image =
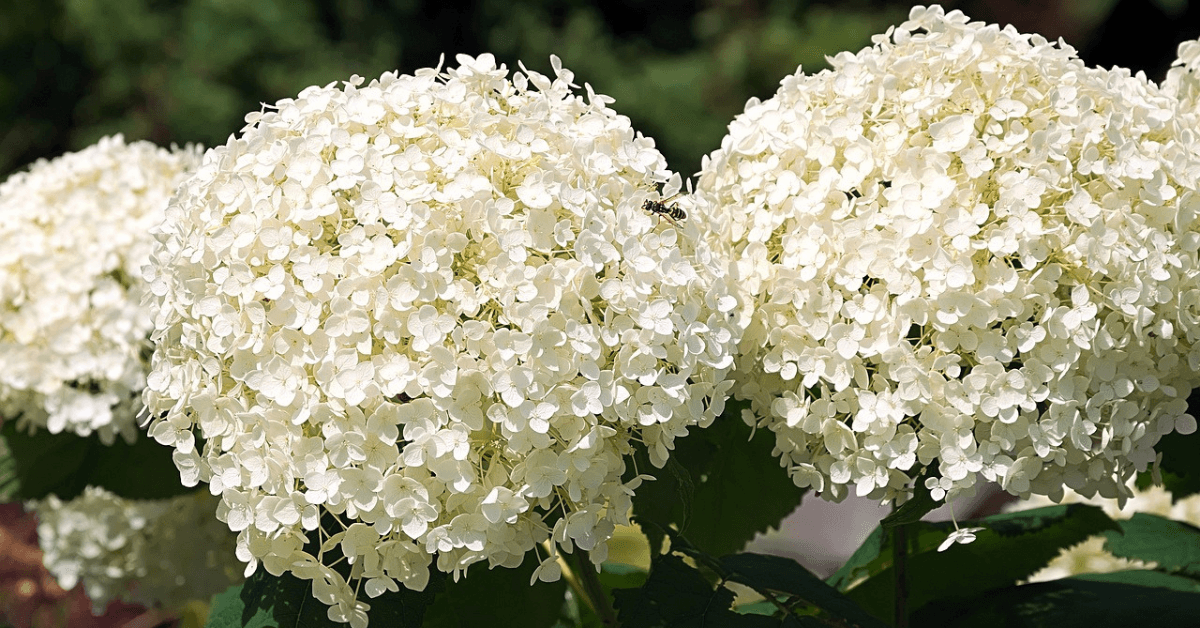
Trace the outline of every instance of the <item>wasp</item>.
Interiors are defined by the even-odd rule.
[[[654,215],[667,218],[670,221],[675,224],[686,219],[687,215],[686,211],[680,208],[678,204],[667,205],[670,201],[682,195],[682,193],[678,193],[660,201],[655,201],[648,199],[643,203],[642,209]]]

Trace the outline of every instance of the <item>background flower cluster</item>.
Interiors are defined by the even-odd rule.
[[[164,149],[147,142],[126,143],[121,136],[107,137],[85,150],[38,163],[0,183],[0,353],[5,363],[0,372],[0,417],[18,420],[22,426],[86,435],[94,433],[110,444],[118,434],[128,441],[136,439],[136,420],[152,347],[147,337],[153,326],[151,312],[141,304],[146,292],[140,269],[148,261],[154,240],[150,230],[162,221],[168,198],[199,160],[199,149]]]
[[[113,600],[177,610],[190,600],[212,597],[240,580],[241,570],[234,554],[234,537],[214,516],[217,499],[201,491],[167,500],[147,501],[125,500],[103,489],[90,487],[80,496],[67,502],[52,496],[29,505],[38,518],[37,541],[45,555],[43,562],[62,588],[68,591],[81,582],[97,616]]]

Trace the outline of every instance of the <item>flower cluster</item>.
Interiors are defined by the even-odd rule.
[[[1176,101],[1140,75],[1085,67],[1070,47],[933,8],[916,7],[906,22],[875,37],[873,47],[833,57],[831,71],[788,76],[772,99],[748,103],[718,150],[705,160],[697,191],[708,240],[725,248],[755,316],[739,348],[736,395],[752,400],[752,421],[776,433],[776,451],[796,482],[837,501],[851,492],[882,500],[906,498],[920,474],[936,499],[971,490],[979,477],[998,482],[1013,495],[1061,495],[1065,485],[1089,496],[1126,494],[1125,480],[1155,460],[1154,446],[1163,434],[1195,430],[1185,399],[1198,382],[1200,322],[1196,177],[1199,163],[1181,138],[1190,137],[1175,116]]]
[[[145,142],[126,143],[117,135],[81,151],[38,163],[0,183],[0,361],[0,416],[55,433],[98,434],[108,444],[119,434],[131,442],[136,436],[135,416],[141,411],[140,396],[149,367],[151,315],[142,305],[145,287],[140,275],[154,242],[150,229],[162,220],[169,198],[184,175],[200,161],[197,150],[166,150]]]
[[[1200,495],[1193,495],[1175,500],[1170,492],[1156,486],[1152,486],[1143,491],[1131,487],[1132,495],[1122,506],[1117,500],[1096,497],[1086,498],[1073,491],[1067,490],[1060,503],[1083,503],[1101,507],[1109,517],[1119,520],[1129,519],[1136,513],[1147,513],[1200,526]],[[1098,535],[1065,549],[1045,567],[1030,577],[1028,582],[1042,582],[1084,573],[1108,573],[1132,569],[1152,569],[1156,564],[1117,557],[1105,550],[1105,537]],[[1052,501],[1044,497],[1036,496],[1011,505],[1007,511],[1021,511],[1053,505]]]
[[[119,628],[128,625],[147,611],[138,605],[113,602],[105,609],[102,616],[93,615],[91,602],[81,587],[65,591],[43,565],[43,553],[38,546],[36,514],[25,511],[22,503],[8,502],[0,505],[0,555],[5,559],[0,565],[0,617],[12,628],[47,628],[53,626],[87,626],[91,628]]]
[[[242,578],[234,555],[235,537],[213,515],[219,500],[203,492],[160,501],[137,501],[121,498],[101,488],[89,487],[79,497],[65,502],[54,496],[29,504],[38,517],[37,535],[46,566],[62,588],[69,590],[81,581],[97,615],[113,600],[177,609],[192,599],[206,599]]]
[[[662,183],[678,187],[659,152],[588,87],[586,98],[573,93],[572,75],[553,58],[554,78],[524,69],[512,75],[487,55],[457,58],[461,67],[312,87],[266,111],[250,114],[240,136],[213,150],[171,203],[147,276],[160,309],[154,332],[156,347],[144,399],[154,418],[149,431],[161,443],[172,446],[185,483],[206,482],[222,499],[217,515],[239,534],[238,554],[253,570],[260,560],[273,575],[287,570],[310,580],[332,619],[365,626],[368,605],[355,597],[354,580],[371,598],[402,585],[422,590],[435,556],[437,569],[458,575],[475,562],[515,567],[539,543],[547,551],[535,577],[557,579],[556,553],[581,548],[598,564],[615,525],[628,522],[632,493],[647,469],[625,470],[634,442],[643,443],[655,465],[664,465],[675,438],[719,415],[732,382],[725,378],[740,333],[732,316],[738,304],[720,261],[703,247],[695,225],[666,221],[640,209]],[[316,530],[323,554],[305,553],[306,533]],[[349,579],[329,566],[340,554],[352,565]]]

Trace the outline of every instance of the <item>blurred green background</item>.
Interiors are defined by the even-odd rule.
[[[867,46],[871,35],[903,20],[912,2],[773,0],[467,0],[0,0],[0,177],[36,159],[87,146],[103,135],[122,132],[129,139],[147,139],[162,144],[195,142],[215,146],[242,127],[244,114],[312,85],[345,79],[356,73],[369,79],[394,68],[407,72],[437,63],[439,56],[490,51],[513,69],[520,58],[532,69],[548,71],[550,54],[558,54],[578,79],[617,99],[615,109],[632,118],[636,128],[655,138],[673,168],[688,176],[699,168],[701,156],[717,148],[727,124],[750,96],[770,97],[780,80],[801,65],[809,72],[825,67],[825,55]],[[979,20],[1014,24],[1023,31],[1064,38],[1092,62],[1147,70],[1153,79],[1162,76],[1178,42],[1196,35],[1200,0],[979,0],[943,3]]]

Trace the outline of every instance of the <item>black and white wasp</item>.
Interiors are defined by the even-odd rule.
[[[687,218],[687,213],[677,204],[667,205],[670,201],[682,195],[681,192],[660,201],[655,201],[648,199],[643,203],[642,209],[654,215],[661,217],[665,217],[673,223],[677,224]]]

